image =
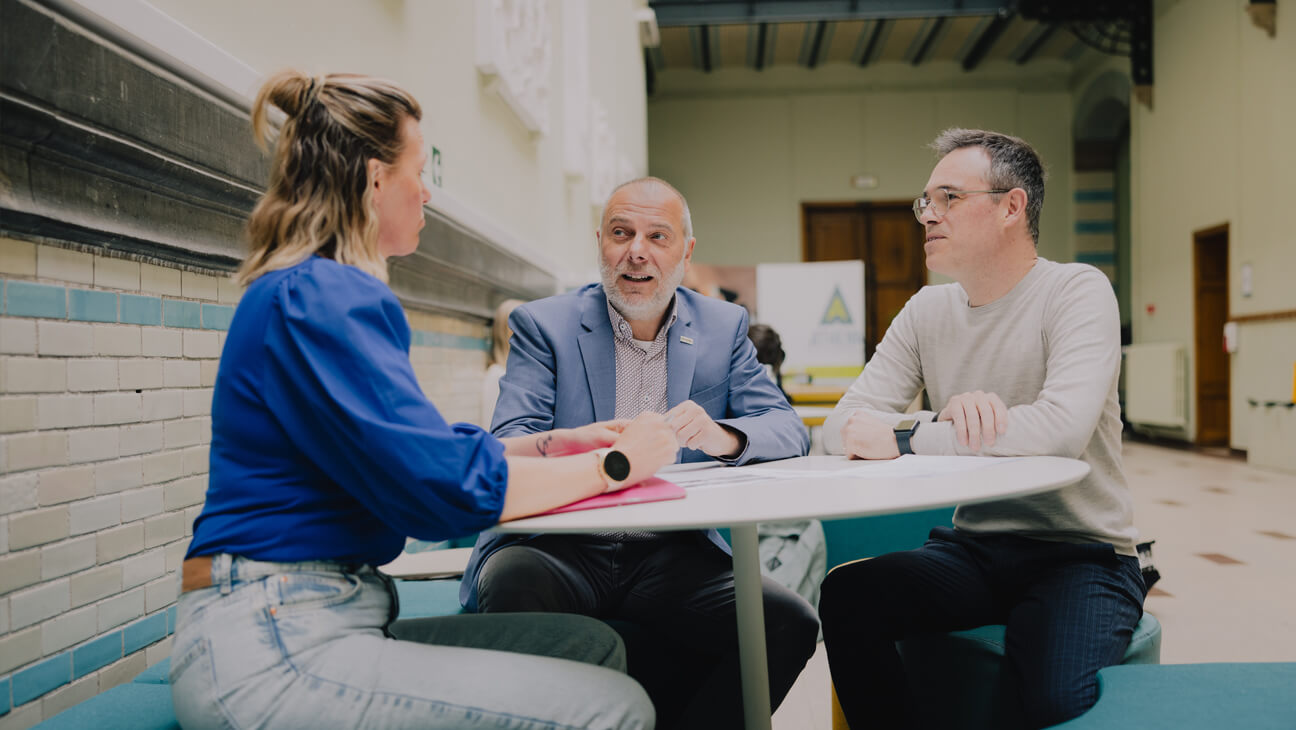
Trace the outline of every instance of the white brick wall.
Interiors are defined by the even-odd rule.
[[[144,615],[145,595],[145,589],[141,587],[121,593],[97,604],[98,614],[98,631],[102,633],[119,626]]]
[[[32,355],[36,354],[36,322],[32,320],[6,317],[0,317],[0,354],[11,354]]]
[[[142,471],[143,457],[131,457],[113,461],[97,463],[94,472],[94,482],[95,492],[99,494],[110,494],[141,486],[143,482]]]
[[[116,494],[93,499],[76,502],[69,506],[70,534],[77,535],[95,532],[120,524],[121,506],[121,499]],[[91,553],[93,557],[94,550],[92,545]]]
[[[55,504],[87,498],[95,494],[94,468],[90,466],[79,466],[75,467],[46,470],[39,473],[38,500],[42,506]]]
[[[19,629],[50,618],[67,611],[70,607],[70,592],[67,578],[45,583],[36,587],[14,593],[11,598],[11,625],[13,629]]]
[[[97,609],[92,606],[63,613],[42,625],[42,653],[49,655],[93,637],[97,632]]]
[[[4,388],[11,393],[63,392],[67,386],[67,362],[58,360],[18,357],[4,358]]]
[[[121,357],[139,357],[142,353],[142,335],[140,327],[131,325],[105,324],[96,324],[92,326],[93,332],[93,354],[98,355]]]
[[[43,356],[87,356],[93,354],[93,330],[91,324],[75,322],[42,321],[38,322],[38,353]]]
[[[60,281],[93,284],[94,257],[90,254],[48,246],[38,246],[37,251],[37,276],[42,279],[56,279]]]
[[[57,543],[41,548],[42,580],[49,580],[90,568],[95,565],[96,551],[96,539],[92,534],[87,536]]]
[[[131,392],[116,392],[94,396],[93,404],[94,425],[124,424],[141,421],[142,412],[142,395]]]
[[[100,288],[138,291],[140,287],[140,264],[132,261],[105,257],[95,257],[94,266],[94,284]]]
[[[211,400],[225,334],[221,331],[79,320],[80,311],[58,319],[0,316],[0,680],[54,654],[69,650],[175,604],[178,573],[203,504],[208,480]],[[203,303],[232,307],[243,293],[230,279],[0,238],[0,278]],[[30,724],[123,681],[170,654],[169,637],[0,717],[0,728]],[[449,418],[471,420],[483,365],[482,352],[415,348],[419,369],[436,375],[423,385]]]
[[[119,454],[119,429],[114,427],[73,430],[68,433],[68,462],[73,463],[82,463],[116,458]]]
[[[138,520],[158,514],[163,511],[163,489],[160,485],[128,492],[121,495],[121,518],[123,523]]]
[[[118,381],[117,362],[112,359],[70,359],[67,364],[67,389],[73,391],[103,391],[114,390],[118,388]]]
[[[37,400],[37,427],[41,430],[80,427],[93,425],[94,417],[94,397],[90,395],[74,395],[61,394],[40,396]]]
[[[142,354],[147,357],[181,357],[183,352],[182,343],[182,334],[180,330],[149,327],[142,330]]]
[[[158,391],[147,391],[142,394],[142,410],[141,419],[145,421],[167,420],[179,417],[183,414],[183,404],[185,391],[175,390],[162,390]]]

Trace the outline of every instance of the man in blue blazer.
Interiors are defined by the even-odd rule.
[[[620,185],[609,198],[597,236],[602,283],[518,307],[509,319],[514,334],[491,429],[500,437],[633,417],[646,410],[665,413],[681,445],[680,461],[719,460],[732,465],[804,455],[809,447],[806,430],[755,356],[745,309],[679,287],[695,245],[686,200],[672,186],[654,177]],[[715,530],[661,533],[620,532],[591,535],[507,535],[487,532],[480,536],[462,582],[461,599],[467,608],[482,611],[554,611],[625,620],[642,627],[647,636],[628,647],[629,673],[645,685],[657,708],[659,727],[741,727],[743,723],[730,548]],[[776,708],[815,649],[818,625],[813,608],[795,593],[767,578],[763,585],[772,705]]]

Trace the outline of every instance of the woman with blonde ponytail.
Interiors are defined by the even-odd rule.
[[[398,556],[407,536],[436,541],[475,533],[498,522],[547,510],[613,488],[587,451],[614,445],[632,464],[627,484],[643,480],[676,457],[675,434],[659,415],[500,440],[474,425],[447,423],[420,390],[409,361],[410,330],[400,303],[387,285],[386,260],[416,250],[429,193],[420,180],[425,158],[419,102],[392,82],[356,75],[312,76],[285,70],[266,81],[252,107],[252,124],[258,142],[275,141],[269,186],[249,219],[250,254],[235,276],[246,288],[228,332],[214,389],[208,493],[184,562],[171,672],[175,710],[183,727],[499,728],[512,727],[649,728],[654,711],[643,689],[625,675],[624,647],[615,633],[603,623],[577,615],[507,614],[401,620],[392,581],[374,568]],[[285,115],[276,135],[270,117],[273,106]]]

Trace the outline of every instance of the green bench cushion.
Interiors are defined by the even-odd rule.
[[[72,707],[37,725],[41,730],[85,730],[90,727],[99,730],[179,730],[171,699],[171,686],[167,684],[133,682],[112,688]]]
[[[1290,730],[1296,726],[1296,663],[1208,663],[1176,665],[1122,665],[1099,670],[1099,701],[1084,715],[1056,726],[1055,730],[1215,730],[1226,728],[1245,728],[1249,730]]]

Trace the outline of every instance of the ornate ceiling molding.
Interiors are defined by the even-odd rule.
[[[488,91],[498,94],[519,119],[527,130],[538,135],[547,133],[549,126],[549,81],[553,46],[547,0],[476,0],[477,70],[486,78]]]

